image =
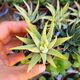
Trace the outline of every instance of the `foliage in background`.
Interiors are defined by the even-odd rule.
[[[33,23],[37,22],[40,18],[41,17],[45,15],[45,14],[40,15],[39,11],[38,13],[39,5],[39,0],[36,7],[34,10],[34,6],[33,6],[31,1],[29,6],[25,1],[26,0],[23,0],[27,8],[27,10],[26,10],[23,8],[17,5],[15,5],[16,9],[20,12],[17,13],[21,15],[21,16],[26,18],[29,22]]]
[[[12,4],[22,5],[23,4],[23,0],[6,0],[8,3],[9,4],[12,6],[14,5]]]
[[[60,45],[71,38],[72,37],[57,38],[58,37],[54,35],[53,37],[54,25],[54,16],[51,23],[51,25],[47,34],[46,34],[48,23],[48,22],[45,23],[44,28],[42,32],[42,34],[40,34],[37,30],[34,25],[33,25],[26,19],[25,18],[27,25],[28,23],[28,29],[26,29],[29,34],[31,37],[32,38],[28,38],[16,37],[26,44],[27,45],[20,46],[13,48],[10,49],[13,50],[27,50],[31,51],[32,54],[31,55],[32,57],[29,63],[28,71],[30,71],[35,64],[37,64],[37,62],[41,62],[42,59],[42,63],[45,64],[46,64],[46,60],[51,65],[56,68],[57,68],[57,67],[54,62],[53,59],[55,57],[61,58],[62,59],[67,60],[67,56],[66,58],[65,56],[61,54],[62,53],[55,49],[54,48]]]
[[[5,0],[11,5],[9,6],[13,6],[13,4],[17,4],[15,6],[19,12],[17,13],[21,15],[22,19],[25,17],[26,21],[29,26],[29,29],[28,27],[27,31],[29,34],[30,35],[26,38],[18,37],[18,36],[16,37],[27,45],[20,46],[12,49],[18,50],[26,50],[30,51],[30,52],[21,63],[24,64],[29,64],[28,71],[31,70],[31,69],[34,65],[38,63],[42,63],[46,65],[47,65],[47,71],[49,71],[51,75],[51,79],[53,80],[53,77],[58,76],[56,75],[60,74],[64,76],[66,75],[66,70],[72,66],[74,68],[77,68],[80,72],[80,4],[79,4],[76,2],[73,1],[78,1],[76,0],[57,0],[57,6],[55,7],[50,4],[51,2],[51,0],[39,0],[39,3],[38,0],[31,0],[31,2],[29,4],[25,2],[29,0]],[[48,26],[48,22],[45,23],[44,28],[42,34],[40,34],[37,30],[35,26],[33,27],[32,23],[34,23],[41,19],[46,19],[43,21],[47,20],[52,21],[50,24],[50,21]],[[46,6],[49,11],[48,12],[46,16],[45,17],[45,13],[41,15],[39,9],[41,7]],[[67,59],[69,58],[70,62],[67,60],[66,61],[66,57],[61,53],[62,52],[65,54],[67,53],[70,54],[68,58],[67,56]],[[56,50],[56,48],[58,45],[59,48],[63,47],[63,50],[60,52],[61,51]],[[40,77],[40,80],[47,80],[43,77],[44,76]],[[76,6],[75,8],[72,8],[73,2],[74,2]],[[25,9],[19,6],[23,6],[25,4],[27,8]],[[1,2],[0,1],[1,5],[3,0],[0,0]],[[53,21],[52,16],[54,16],[54,20]],[[73,37],[72,38],[68,36],[72,36],[73,34]],[[48,41],[48,38],[50,38],[50,41]],[[70,59],[71,57],[72,55],[72,60]],[[37,6],[34,5],[37,4]],[[71,7],[68,6],[70,5]],[[28,22],[32,22],[30,23]],[[64,5],[66,6],[63,6]],[[66,37],[67,36],[69,37]],[[49,63],[51,64],[48,64]],[[72,62],[72,65],[71,64]]]
[[[75,26],[79,23],[80,23],[80,6],[76,1],[75,4],[77,8],[78,9],[70,8],[72,7],[69,8],[72,12],[69,14],[75,17],[74,19],[70,20],[70,24],[69,22],[70,26],[72,23],[74,27]]]
[[[65,45],[64,49],[68,51],[70,53],[78,53],[77,47],[79,47],[80,45],[80,24],[79,26],[80,22],[80,9],[79,11],[80,6],[76,1],[75,4],[76,5],[78,9],[75,9],[70,7],[69,9],[71,10],[70,14],[71,18],[67,20],[70,22],[66,25],[69,26],[64,29],[63,28],[59,31],[61,31],[60,34],[62,36],[67,36],[65,35],[69,36],[73,35],[73,36]],[[63,27],[65,27],[64,25]]]
[[[44,5],[44,7],[47,3],[51,3],[51,0],[39,0],[40,3],[40,6]],[[33,0],[31,1],[35,4],[37,4],[37,2],[38,0]]]
[[[72,35],[73,32],[73,37],[68,41],[63,45],[65,45],[64,48],[66,50],[70,53],[78,53],[78,49],[77,49],[80,45],[80,29],[76,29],[78,28],[74,29],[74,31],[69,28],[67,29],[66,30],[66,35],[70,35],[68,36]],[[69,25],[69,27],[70,27],[70,26]]]
[[[75,3],[73,2],[78,0],[60,0],[60,4],[63,5],[65,5],[67,2],[71,5]]]
[[[67,3],[62,9],[59,2],[59,0],[57,0],[57,7],[55,9],[55,7],[48,3],[46,6],[50,12],[51,14],[52,15],[53,15],[55,19],[54,23],[56,27],[58,30],[62,28],[60,27],[64,25],[67,24],[67,20],[69,16],[69,14],[71,13],[67,12],[69,8],[69,3]],[[47,15],[43,17],[42,18],[42,19],[46,19],[51,21],[51,16],[49,15],[50,16]]]
[[[71,67],[71,63],[67,60],[63,60],[58,58],[54,58],[53,60],[57,67],[58,68],[55,68],[50,65],[47,66],[47,71],[51,73],[52,80],[54,78],[52,77],[58,76],[56,75],[60,74],[64,76],[67,74],[67,69]]]
[[[31,1],[33,4],[37,4],[38,1],[39,1],[41,7],[43,4],[44,6],[48,3],[51,3],[51,0],[25,0],[25,1],[29,2],[27,1]],[[23,5],[23,0],[5,0],[10,4],[11,4],[12,7],[14,5],[12,4]]]
[[[72,56],[74,60],[73,67],[78,69],[80,72],[80,55],[78,54],[72,54]]]

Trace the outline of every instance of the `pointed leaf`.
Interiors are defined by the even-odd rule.
[[[47,35],[47,38],[49,42],[51,41],[54,29],[54,17],[53,15],[51,25],[49,31]]]
[[[41,19],[44,19],[52,21],[52,17],[50,16],[42,16]]]
[[[26,10],[21,7],[15,4],[14,5],[19,12],[26,16],[27,12],[25,11]]]
[[[35,52],[29,64],[27,72],[29,72],[37,63],[41,58],[40,54],[35,54]]]
[[[30,31],[34,33],[39,39],[41,39],[41,35],[40,34],[37,30],[35,26],[32,24],[26,19],[25,20],[26,22]]]
[[[57,67],[54,62],[52,58],[53,57],[48,55],[47,58],[48,63],[50,63],[53,67],[57,68]]]
[[[29,50],[29,51],[37,53],[40,52],[38,48],[33,44],[29,45],[19,46],[12,48],[9,49],[12,50]]]
[[[77,16],[77,13],[70,13],[70,15],[75,16]]]
[[[31,15],[32,12],[29,6],[25,0],[23,0],[27,8],[29,16],[30,15]]]
[[[50,49],[48,53],[50,55],[52,55],[59,58],[63,59],[67,59],[68,58],[63,55],[58,51],[54,49]]]
[[[43,28],[42,34],[41,41],[45,43],[47,46],[48,44],[48,42],[46,32],[48,24],[48,20],[45,24],[44,29]]]
[[[28,60],[28,59],[32,58],[33,54],[31,52],[29,55],[24,58],[24,60]],[[27,54],[27,53],[26,52],[26,54]]]
[[[29,39],[30,38],[25,38],[17,36],[16,35],[17,38],[26,44],[33,44],[34,43],[33,40]]]
[[[76,7],[77,5],[78,10],[80,10],[80,6],[77,1],[75,1]]]
[[[60,5],[59,0],[57,0],[57,11],[58,13],[60,9]]]
[[[48,45],[48,49],[51,49],[53,47],[57,40],[57,35],[54,40]]]
[[[57,40],[55,44],[54,43],[54,47],[56,47],[60,45],[66,41],[72,38],[73,37],[65,37],[63,38],[57,38]]]
[[[38,1],[37,5],[32,15],[35,16],[37,14],[39,7],[39,0]]]
[[[39,46],[40,41],[36,35],[26,28],[27,32],[29,33],[37,47]]]
[[[40,53],[41,57],[43,61],[43,64],[46,64],[47,54],[45,53]]]
[[[65,12],[66,14],[66,12],[69,8],[69,3],[65,3],[67,4],[62,8],[61,13],[63,16]]]
[[[77,13],[77,10],[71,7],[69,7],[70,10],[76,13]]]
[[[29,19],[27,15],[27,12],[25,11],[26,10],[21,7],[17,5],[14,5],[19,12],[18,14],[26,18],[26,20],[27,18],[29,22]]]
[[[48,3],[46,7],[47,7],[53,16],[55,16],[56,13],[55,9],[52,5]]]

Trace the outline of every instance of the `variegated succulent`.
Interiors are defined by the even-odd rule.
[[[39,7],[39,0],[36,7],[33,11],[33,5],[31,1],[30,0],[30,5],[24,0],[23,0],[27,8],[27,12],[26,9],[23,8],[15,4],[16,9],[20,12],[17,12],[17,13],[26,18],[29,22],[34,23],[40,19],[40,16],[43,16],[45,14],[39,15],[38,11]]]
[[[48,21],[45,23],[44,28],[41,35],[40,33],[39,33],[34,25],[30,23],[27,19],[25,19],[28,26],[28,28],[26,28],[26,31],[29,33],[30,37],[25,38],[17,36],[17,38],[26,44],[26,45],[15,47],[10,49],[13,50],[27,50],[32,52],[28,55],[28,58],[32,58],[31,59],[29,62],[28,71],[30,71],[31,70],[33,66],[37,64],[37,62],[41,62],[42,59],[43,64],[46,64],[46,62],[50,63],[52,66],[56,68],[56,66],[53,60],[54,57],[60,58],[65,60],[66,59],[68,58],[66,57],[65,56],[61,54],[62,53],[55,49],[54,48],[60,45],[71,38],[72,37],[57,38],[58,37],[54,35],[53,37],[54,25],[54,16],[52,19],[51,25],[48,32],[47,31]]]
[[[69,24],[71,25],[72,23],[75,27],[76,24],[80,23],[80,3],[79,5],[76,1],[75,4],[77,8],[78,9],[70,8],[72,7],[69,8],[72,12],[69,14],[76,17],[75,18],[71,20],[68,20],[71,22]]]
[[[65,26],[63,25],[67,24],[69,15],[70,12],[67,12],[69,8],[69,3],[66,3],[66,4],[62,9],[59,2],[59,0],[57,0],[57,7],[56,8],[52,5],[48,3],[46,6],[51,13],[53,17],[54,15],[55,21],[54,22],[56,27],[59,29],[61,29],[61,26]],[[46,19],[51,21],[52,20],[51,16],[46,16],[48,15],[44,16],[43,15],[42,19]]]

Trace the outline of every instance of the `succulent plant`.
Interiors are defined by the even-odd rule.
[[[40,19],[40,16],[43,16],[44,14],[43,15],[39,15],[38,11],[39,7],[39,0],[36,7],[33,11],[33,6],[31,1],[30,0],[30,5],[27,4],[25,0],[23,0],[27,8],[27,11],[21,7],[15,4],[16,9],[20,12],[17,13],[19,14],[27,19],[29,19],[27,20],[33,23],[34,23]]]
[[[53,17],[54,15],[55,21],[54,22],[56,27],[58,28],[56,29],[61,29],[62,26],[68,23],[66,22],[69,20],[67,20],[69,16],[69,12],[67,12],[69,8],[69,3],[68,3],[62,8],[60,7],[59,0],[57,0],[57,7],[56,8],[50,4],[48,3],[46,6],[49,10],[51,13]],[[52,20],[51,16],[43,16],[42,19],[46,19],[51,21]]]
[[[45,23],[44,28],[41,35],[40,33],[39,33],[34,25],[30,23],[27,19],[25,19],[28,26],[29,27],[25,30],[29,33],[30,37],[28,38],[24,38],[17,36],[17,38],[26,44],[26,45],[15,47],[10,49],[13,50],[26,50],[31,51],[31,55],[30,53],[31,59],[29,63],[28,70],[29,72],[36,63],[37,65],[37,62],[41,62],[42,59],[43,64],[46,64],[46,61],[52,65],[52,66],[56,68],[56,66],[53,60],[54,57],[57,57],[65,60],[68,58],[66,57],[65,56],[61,54],[62,53],[55,49],[54,48],[60,45],[71,38],[72,37],[57,38],[58,37],[54,35],[53,37],[54,25],[54,16],[51,23],[51,25],[47,34],[46,33],[48,22]]]
[[[74,19],[70,20],[70,24],[69,22],[70,26],[72,23],[74,26],[78,24],[79,22],[80,24],[80,6],[76,1],[75,4],[77,8],[77,9],[69,7],[71,8],[69,8],[72,12],[69,14],[75,17]]]
[[[73,26],[69,25],[68,28],[64,29],[66,30],[61,29],[62,33],[59,34],[63,37],[68,36],[72,36],[73,34],[73,37],[69,40],[66,42],[65,43],[63,46],[64,46],[64,51],[66,51],[70,53],[70,54],[74,53],[78,53],[78,49],[77,49],[80,45],[80,28],[76,26]]]
[[[79,15],[80,13],[79,12],[80,12],[80,9],[79,8],[80,8],[80,5],[76,2],[75,3],[78,8],[78,10],[70,7],[68,8],[71,10],[70,16],[71,15],[71,18],[67,20],[70,21],[69,24],[67,25],[68,27],[65,29],[64,30],[62,29],[60,30],[61,32],[60,33],[61,36],[65,37],[65,36],[72,36],[73,35],[73,37],[70,40],[66,42],[66,44],[64,44],[64,50],[69,52],[69,53],[78,53],[77,47],[79,47],[80,46],[80,26],[79,23],[80,23],[80,16]],[[73,18],[71,19],[71,18]]]

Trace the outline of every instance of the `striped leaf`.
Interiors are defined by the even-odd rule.
[[[33,44],[34,43],[33,40],[29,39],[30,38],[25,38],[17,36],[16,35],[17,38],[26,44]]]
[[[49,42],[51,41],[54,29],[54,17],[53,15],[51,25],[49,31],[47,35],[47,38]]]
[[[32,12],[29,6],[25,0],[22,1],[25,3],[25,4],[27,8],[28,12],[28,13],[30,16]]]
[[[10,50],[28,50],[32,52],[39,53],[40,52],[38,48],[33,44],[29,45],[18,46],[13,48],[10,48]]]
[[[32,57],[32,58],[29,64],[27,72],[29,72],[37,63],[41,58],[40,54],[34,54]]]
[[[34,33],[39,39],[41,39],[41,35],[40,34],[37,30],[35,26],[32,24],[26,19],[25,20],[26,22],[30,31]]]
[[[63,14],[67,12],[65,11],[67,11],[69,7],[69,3],[65,3],[67,4],[61,9],[61,15],[65,15]]]
[[[55,44],[54,43],[54,47],[56,47],[60,45],[66,41],[72,38],[73,37],[65,37],[63,38],[57,38],[57,40]]]
[[[37,14],[39,7],[39,0],[38,1],[37,5],[32,15],[35,16]]]
[[[57,0],[57,11],[58,13],[60,9],[60,5],[59,0]]]
[[[56,68],[57,68],[57,67],[54,62],[52,58],[53,57],[48,55],[47,58],[48,63],[50,63],[50,65],[51,65]]]
[[[48,53],[50,55],[52,55],[59,58],[63,59],[67,59],[68,58],[63,55],[58,51],[54,49],[50,49]]]
[[[57,40],[57,35],[53,41],[50,41],[52,42],[48,45],[48,49],[51,49],[53,47]]]
[[[46,64],[47,54],[45,53],[40,53],[41,57],[43,61],[43,64]]]
[[[55,16],[56,12],[54,7],[50,4],[48,3],[46,7],[48,8],[53,16]]]
[[[41,41],[45,43],[47,46],[48,44],[48,42],[46,32],[48,24],[48,20],[45,24],[44,28],[42,32]]]
[[[26,27],[27,32],[29,33],[37,47],[39,47],[40,40],[38,38],[35,34],[28,29]]]

